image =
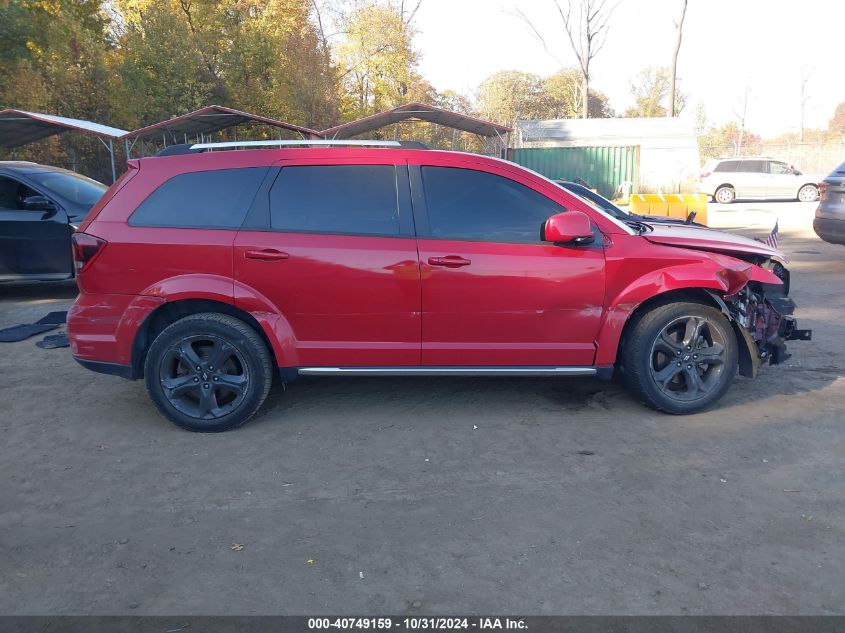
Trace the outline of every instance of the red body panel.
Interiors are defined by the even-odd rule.
[[[280,366],[464,366],[613,365],[623,327],[637,305],[662,293],[685,288],[705,288],[727,296],[751,280],[780,283],[774,275],[745,261],[708,251],[747,253],[768,256],[777,253],[766,246],[705,229],[657,227],[651,235],[635,235],[552,183],[511,163],[472,155],[417,150],[349,149],[287,149],[223,152],[144,159],[105,196],[82,229],[108,243],[78,278],[81,293],[67,317],[73,353],[80,359],[129,365],[136,333],[152,312],[163,304],[190,299],[215,300],[250,314],[260,325]],[[465,167],[492,172],[529,186],[569,210],[584,211],[602,238],[596,244],[577,246],[475,242],[406,237],[393,238],[263,231],[132,227],[126,221],[137,206],[162,183],[176,174],[213,169],[278,165],[283,160],[287,163],[333,164],[358,162]]]
[[[418,240],[422,271],[422,365],[592,365],[604,298],[604,256],[602,248],[568,248],[551,245],[511,244],[441,240]],[[430,257],[456,256],[464,258],[469,264],[456,268],[428,265]]]
[[[301,234],[278,232],[241,231],[237,237],[234,250],[234,272],[236,281],[265,297],[285,319],[290,328],[299,365],[383,366],[420,364],[420,339],[421,317],[418,261],[415,239]],[[251,259],[244,256],[249,250],[279,250],[289,257],[276,260]],[[236,306],[252,313],[261,309],[252,298],[238,297]]]

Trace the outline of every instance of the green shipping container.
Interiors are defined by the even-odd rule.
[[[535,171],[551,179],[572,180],[579,178],[587,183],[605,197],[610,198],[618,186],[625,181],[632,181],[632,192],[637,192],[639,155],[638,146],[620,146],[616,147],[578,147],[524,148],[510,150],[510,157],[512,161]]]

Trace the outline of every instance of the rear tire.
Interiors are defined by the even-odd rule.
[[[181,428],[199,432],[222,432],[242,425],[256,413],[268,395],[273,377],[271,356],[264,342],[255,330],[239,319],[218,313],[200,313],[182,318],[165,328],[155,339],[147,353],[144,369],[146,387],[153,402],[164,416]]]
[[[716,190],[713,197],[716,202],[723,204],[729,204],[735,201],[736,197],[735,190],[731,187],[727,186],[725,187],[721,187]]]
[[[802,202],[815,202],[819,200],[819,190],[817,186],[807,184],[801,187],[798,192],[797,199]]]
[[[732,326],[719,310],[702,304],[687,302],[660,305],[637,317],[627,330],[620,355],[623,376],[629,388],[636,397],[651,408],[673,414],[689,414],[703,410],[721,398],[731,385],[738,369],[738,342]]]

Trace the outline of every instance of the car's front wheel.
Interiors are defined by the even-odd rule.
[[[798,192],[797,199],[802,202],[814,202],[819,200],[819,190],[817,186],[811,185],[804,185]]]
[[[268,395],[272,382],[272,362],[267,346],[255,330],[239,319],[219,313],[201,313],[182,318],[165,328],[155,339],[147,353],[144,370],[146,386],[152,400],[161,413],[176,425],[192,431],[205,432],[222,432],[241,425],[254,415]]]
[[[724,395],[735,377],[738,364],[738,342],[731,325],[720,310],[698,303],[682,302],[661,305],[639,316],[627,331],[620,355],[623,375],[629,387],[636,397],[652,408],[674,414],[690,414],[706,408]]]

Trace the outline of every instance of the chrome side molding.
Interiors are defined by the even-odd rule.
[[[300,375],[313,376],[330,376],[335,375],[358,376],[595,376],[599,371],[594,367],[443,367],[425,367],[409,366],[407,367],[302,367],[297,369]]]

